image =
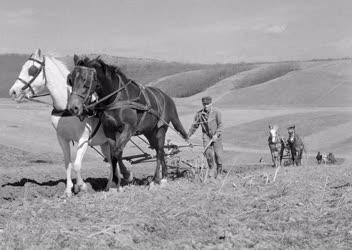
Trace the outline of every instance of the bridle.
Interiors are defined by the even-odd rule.
[[[45,83],[46,86],[47,82],[47,79],[45,69],[45,57],[43,57],[43,61],[42,62],[38,60],[31,57],[27,60],[30,60],[39,64],[40,64],[40,68],[39,69],[33,65],[29,68],[30,71],[32,67],[35,67],[36,72],[32,75],[30,74],[32,77],[33,78],[29,81],[28,82],[19,77],[17,79],[22,82],[25,86],[23,86],[21,90],[23,91],[29,88],[32,94],[33,94],[32,98],[37,97],[44,96],[48,94],[42,95],[36,95],[31,85],[36,79],[43,70],[43,75]]]
[[[76,70],[79,69],[79,72],[85,71],[83,72],[90,72],[85,75],[88,76],[89,74],[89,86],[87,87],[86,82],[88,81],[85,81],[83,87],[86,88],[88,88],[87,94],[88,95],[84,96],[80,94],[75,91],[72,91],[72,95],[75,95],[83,99],[83,106],[85,110],[86,108],[86,103],[90,100],[91,100],[93,92],[92,94],[90,93],[92,88],[94,79],[96,75],[96,70],[93,68],[86,67],[82,66],[75,66],[74,71],[78,71]],[[71,74],[70,73],[69,78],[71,78]],[[88,77],[84,78],[87,79],[88,79]],[[78,76],[77,74],[76,79]]]

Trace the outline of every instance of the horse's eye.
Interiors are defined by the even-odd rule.
[[[28,75],[33,77],[37,75],[39,71],[39,68],[33,65],[28,69]]]

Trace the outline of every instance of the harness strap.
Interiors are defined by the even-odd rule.
[[[53,116],[68,117],[73,116],[70,111],[66,110],[68,109],[62,110],[57,110],[54,108],[51,113],[52,117]]]
[[[100,118],[98,122],[98,123],[94,130],[90,135],[88,139],[88,142],[90,140],[95,136],[99,129],[102,123]]]
[[[147,110],[151,110],[151,105],[150,100],[148,96],[144,87],[142,89],[140,86],[140,90],[146,101],[146,106]],[[141,125],[145,119],[147,114],[147,112],[144,112],[141,118],[138,123],[137,127],[137,131],[138,131]]]

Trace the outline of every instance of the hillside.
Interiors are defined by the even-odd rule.
[[[220,100],[217,101],[217,105],[221,107],[250,106],[266,105],[273,106],[298,106],[302,107],[306,106],[329,107],[351,107],[352,103],[352,67],[351,60],[344,60],[342,61],[329,61],[324,63],[318,62],[315,66],[310,64],[307,68],[301,65],[301,69],[286,74],[280,77],[258,84],[244,88],[238,89],[234,89],[222,95]]]
[[[189,103],[198,104],[201,97],[205,95],[211,95],[216,103],[226,95],[238,89],[245,88],[263,83],[283,76],[290,72],[295,70],[299,70],[300,66],[299,63],[276,63],[274,64],[263,64],[253,65],[247,70],[230,76],[216,83],[203,91],[196,94],[185,99]]]
[[[213,67],[205,69],[189,71],[176,74],[166,77],[162,78],[157,81],[151,83],[150,85],[161,89],[165,92],[171,96],[176,97],[188,97],[196,94],[203,91],[212,86],[217,84],[220,81],[231,76],[243,71],[249,70],[253,68],[253,65],[245,64],[239,64],[237,65],[229,64],[227,65],[214,65]]]
[[[12,85],[17,77],[21,69],[21,67],[29,55],[11,54],[6,54],[4,55],[0,55],[0,97],[5,97],[5,98],[9,97],[8,94],[9,89]]]

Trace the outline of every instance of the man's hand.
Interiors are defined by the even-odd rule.
[[[217,133],[213,135],[211,140],[214,141],[216,141],[219,137],[219,133],[218,135]]]

